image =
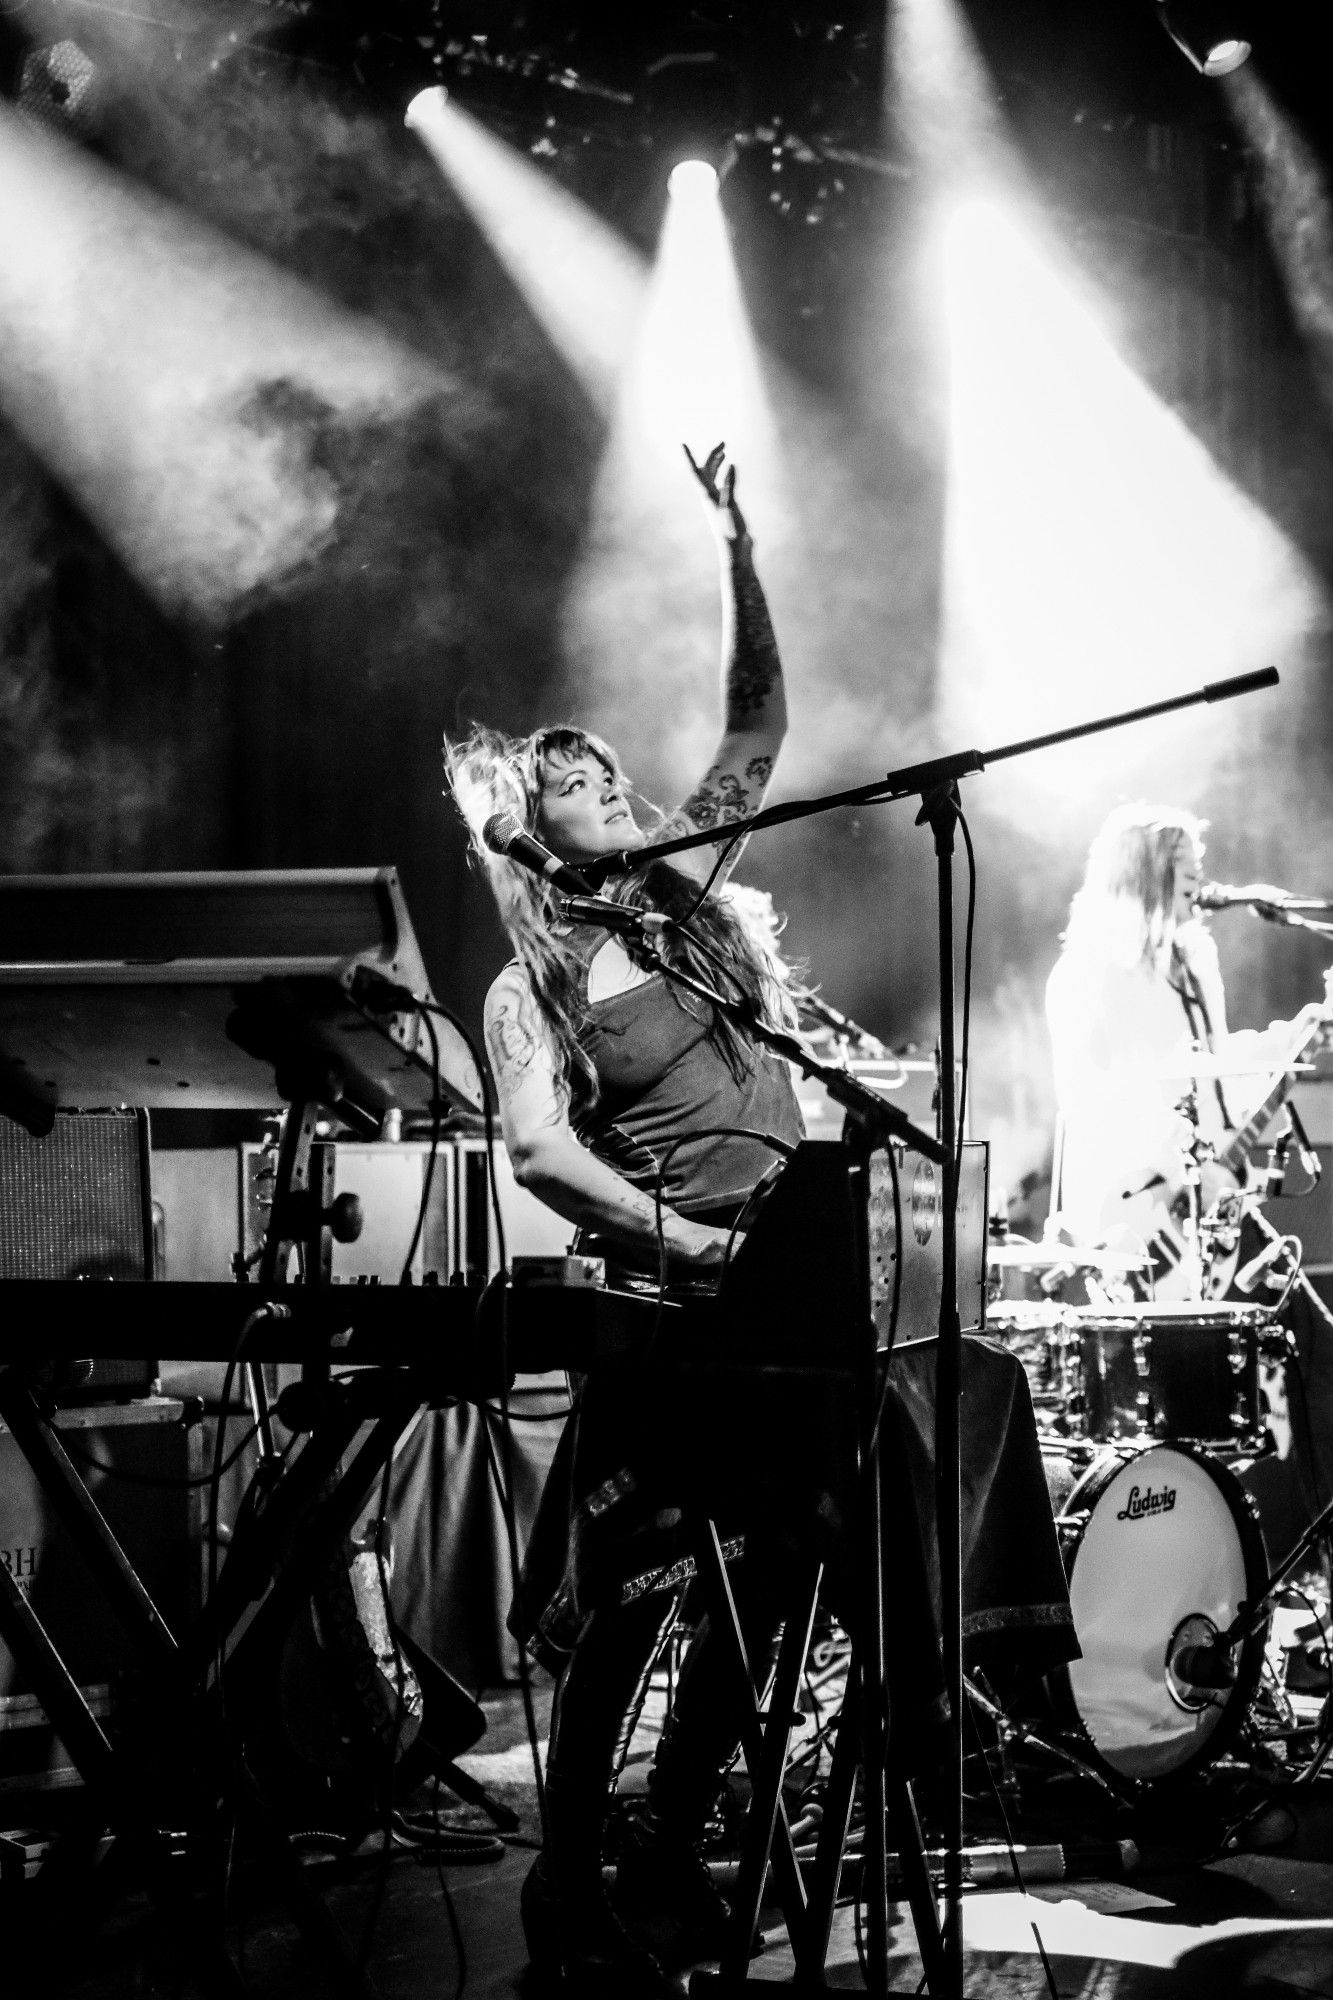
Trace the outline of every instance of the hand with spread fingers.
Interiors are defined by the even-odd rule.
[[[683,446],[685,455],[707,501],[710,515],[720,536],[728,542],[742,541],[748,545],[752,539],[746,522],[735,496],[737,472],[734,463],[728,462],[725,443],[717,443],[701,465],[694,457],[687,445]]]

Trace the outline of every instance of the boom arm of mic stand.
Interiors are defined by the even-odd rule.
[[[636,848],[611,852],[583,865],[579,871],[590,883],[599,884],[612,874],[636,872],[652,862],[700,847],[738,840],[751,833],[844,806],[888,802],[912,796],[926,797],[995,763],[1205,703],[1211,704],[1279,684],[1278,670],[1270,666],[1139,707],[1072,725],[1043,735],[1001,745],[989,751],[967,750],[902,768],[865,785],[811,799],[789,800],[728,824],[720,831],[715,827]]]
[[[635,872],[658,860],[708,845],[735,843],[755,832],[848,805],[882,803],[927,793],[960,777],[984,770],[986,760],[983,752],[968,750],[900,769],[881,780],[815,798],[785,801],[744,818],[728,821],[722,829],[709,828],[640,847],[608,853],[581,865],[580,871],[590,882],[600,883],[610,874]]]

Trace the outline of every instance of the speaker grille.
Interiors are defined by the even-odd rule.
[[[146,1116],[140,1111],[58,1112],[52,1132],[35,1139],[10,1120],[0,1118],[0,1279],[108,1278],[143,1281],[151,1274],[151,1208],[148,1189]]]

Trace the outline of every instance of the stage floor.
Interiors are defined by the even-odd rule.
[[[1177,1808],[1137,1816],[1142,1860],[1124,1880],[1040,1881],[1024,1896],[1010,1887],[969,1890],[965,1896],[966,1992],[974,2000],[1058,1994],[1061,2000],[1204,2000],[1333,1997],[1333,1779],[1294,1786],[1217,1771]],[[460,1764],[521,1819],[521,1831],[493,1861],[440,1868],[424,1851],[397,1849],[386,1867],[377,1840],[368,1841],[351,1861],[310,1860],[305,1871],[354,1957],[360,1949],[380,2000],[534,2000],[518,1918],[518,1892],[537,1838],[535,1789],[519,1694],[509,1689],[487,1698],[488,1733]],[[0,1953],[0,1990],[7,2000],[124,2000],[171,1995],[190,2000],[205,1990],[137,1893],[115,1903],[79,1965],[34,1967],[27,1979],[9,1953]],[[259,2000],[326,2000],[334,1988],[282,1906],[270,1903],[263,1874],[243,1871],[234,1883],[229,1940],[249,1993]],[[1021,1843],[1087,1837],[1091,1828],[1074,1790],[1014,1830]],[[909,1911],[892,1906],[890,1985],[895,1993],[915,1994],[922,1976]],[[853,1992],[862,1986],[851,1905],[838,1913],[828,1964],[828,1987]],[[752,1975],[781,1987],[793,1968],[780,1918],[774,1913]],[[652,1700],[624,1781],[628,1793],[641,1786],[657,1723]],[[1238,1810],[1256,1809],[1235,1851],[1205,1859]],[[486,1818],[442,1796],[446,1824],[486,1829]],[[549,1715],[549,1686],[536,1690],[539,1736]],[[90,1930],[89,1911],[70,1910],[71,1935]]]

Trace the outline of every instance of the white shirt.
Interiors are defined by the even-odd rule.
[[[1056,1095],[1065,1130],[1059,1206],[1077,1239],[1096,1242],[1115,1226],[1126,1198],[1160,1177],[1172,1192],[1181,1185],[1191,1129],[1178,1107],[1190,1084],[1190,1057],[1196,1045],[1188,1014],[1170,968],[1141,961],[1131,966],[1113,963],[1085,947],[1066,950],[1050,974],[1046,996]],[[1262,1037],[1228,1035],[1224,993],[1215,942],[1199,922],[1180,927],[1175,943],[1197,982],[1211,1027],[1213,1049],[1240,1054],[1251,1043],[1255,1062],[1276,1059],[1260,1049]],[[1227,1128],[1212,1079],[1199,1079],[1197,1101],[1200,1132],[1220,1148],[1226,1142]],[[1241,1090],[1233,1080],[1222,1085],[1229,1114],[1236,1125],[1263,1093],[1266,1079],[1258,1075]]]

